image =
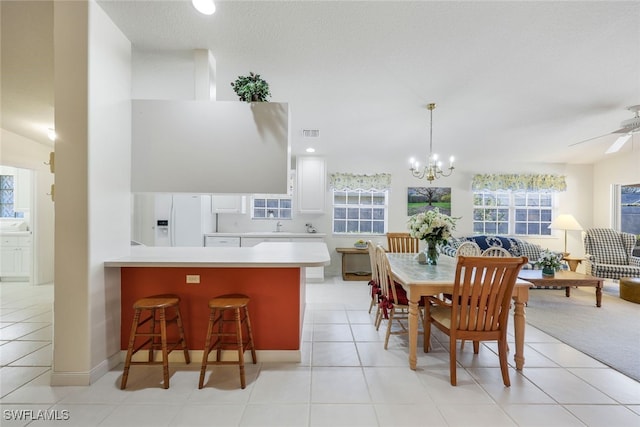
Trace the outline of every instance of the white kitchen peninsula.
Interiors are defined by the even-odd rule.
[[[132,247],[129,256],[105,262],[105,268],[121,268],[121,350],[126,349],[129,330],[133,314],[132,306],[135,300],[153,294],[174,293],[180,295],[187,342],[190,350],[203,350],[209,312],[207,302],[210,298],[227,293],[244,293],[252,299],[249,305],[256,348],[261,354],[260,358],[265,361],[299,361],[302,329],[305,304],[305,268],[329,265],[330,257],[326,244],[322,242],[264,242],[252,247]]]

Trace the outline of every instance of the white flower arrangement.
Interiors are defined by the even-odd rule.
[[[436,243],[445,243],[451,235],[452,230],[454,230],[456,219],[440,212],[437,207],[431,210],[411,216],[408,222],[408,227],[410,231],[410,235],[415,238]]]
[[[557,271],[561,268],[561,264],[562,254],[555,253],[547,249],[542,251],[541,250],[538,261],[534,263],[537,267],[551,269]]]

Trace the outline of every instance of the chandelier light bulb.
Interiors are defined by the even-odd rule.
[[[203,14],[207,15],[211,15],[215,13],[216,9],[215,5],[213,1],[214,0],[192,0],[192,4],[197,11]]]

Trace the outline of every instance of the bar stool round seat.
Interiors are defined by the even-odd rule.
[[[208,301],[210,312],[208,327],[203,354],[199,383],[199,389],[203,388],[206,369],[207,365],[239,365],[241,389],[246,387],[244,360],[244,352],[250,348],[253,364],[257,363],[256,355],[248,307],[249,297],[242,294],[226,294],[214,298]],[[237,360],[223,360],[222,350],[237,350]],[[215,360],[209,361],[209,355],[214,349],[216,354]],[[224,315],[229,312],[233,315]]]
[[[180,300],[179,296],[172,294],[164,294],[162,295],[155,295],[139,299],[133,304],[134,314],[121,384],[121,389],[125,389],[131,365],[148,365],[163,364],[163,385],[165,389],[169,388],[168,354],[180,345],[184,353],[185,363],[191,363],[185,337],[183,325],[179,306]],[[176,325],[179,338],[174,342],[167,342],[167,329],[168,325]],[[148,350],[148,357],[146,361],[132,361],[133,355],[141,350]],[[156,350],[161,350],[162,360],[156,362],[154,352]],[[167,310],[172,310],[173,312],[171,317],[167,317]],[[136,343],[139,339],[143,338],[142,342]],[[141,321],[143,314],[147,316]]]

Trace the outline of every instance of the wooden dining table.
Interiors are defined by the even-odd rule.
[[[455,258],[440,255],[437,265],[424,265],[418,263],[416,254],[398,253],[387,253],[394,280],[401,284],[406,291],[409,302],[409,367],[415,371],[417,363],[418,317],[419,303],[422,297],[437,295],[441,293],[452,293],[455,278],[456,262]],[[525,308],[528,299],[529,289],[533,284],[518,278],[512,296],[514,303],[514,321],[515,353],[514,358],[517,370],[522,370],[524,365]],[[426,353],[428,343],[424,342],[424,349]]]

